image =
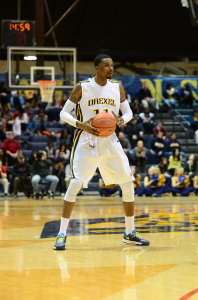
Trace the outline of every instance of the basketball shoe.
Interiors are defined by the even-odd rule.
[[[127,235],[125,231],[124,233],[124,236],[122,241],[125,243],[129,244],[133,244],[141,246],[149,246],[150,242],[144,239],[139,235],[137,233],[134,229],[132,232],[132,233]]]
[[[53,248],[55,250],[65,250],[66,246],[66,240],[67,236],[66,236],[62,233],[58,234],[58,235],[56,239],[56,242]]]

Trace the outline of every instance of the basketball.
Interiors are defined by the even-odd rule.
[[[92,123],[91,124],[92,126],[99,129],[100,130],[98,130],[100,134],[99,137],[107,137],[114,133],[114,132],[116,128],[116,123],[115,119],[111,114],[104,112],[96,114],[96,115],[93,119]]]

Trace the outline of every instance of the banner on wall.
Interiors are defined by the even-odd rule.
[[[129,76],[116,76],[116,75],[112,77],[117,80],[121,81],[126,91],[130,95],[132,99],[137,95],[142,86],[142,83],[146,81],[148,83],[148,87],[150,90],[152,94],[152,96],[160,101],[161,100],[161,96],[164,92],[168,83],[172,83],[173,87],[177,90],[179,91],[182,87],[185,84],[189,84],[191,88],[193,93],[193,97],[198,100],[198,77],[194,76],[139,76],[135,75]],[[84,80],[92,76],[84,75],[80,75],[78,80]]]

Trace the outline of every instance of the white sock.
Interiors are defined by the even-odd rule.
[[[69,220],[69,218],[65,218],[61,217],[60,227],[59,234],[62,233],[65,235],[66,235],[66,233],[70,218]]]
[[[132,233],[132,232],[134,229],[134,216],[125,216],[125,228],[126,234]]]

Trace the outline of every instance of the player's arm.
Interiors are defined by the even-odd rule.
[[[113,112],[112,112],[116,120],[118,126],[120,126],[124,124],[129,122],[132,118],[133,116],[132,111],[130,107],[127,99],[126,98],[126,93],[121,83],[119,83],[120,95],[120,108],[122,113],[122,117],[118,115],[117,115]]]
[[[85,131],[93,135],[98,135],[98,133],[97,129],[91,126],[91,119],[85,122],[81,122],[74,118],[71,114],[71,113],[75,108],[76,110],[76,106],[81,99],[82,95],[82,88],[80,83],[76,85],[72,91],[70,98],[70,99],[67,100],[63,108],[60,113],[60,119],[65,122],[69,124],[74,127],[76,127]]]

